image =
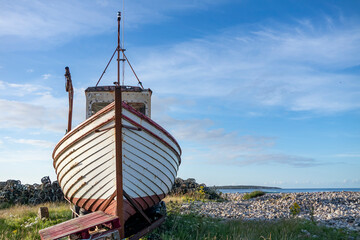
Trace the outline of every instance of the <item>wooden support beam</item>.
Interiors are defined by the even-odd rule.
[[[149,224],[151,224],[151,220],[150,219],[145,213],[131,197],[123,190],[123,194],[125,197],[133,207],[134,207],[136,211],[142,215]]]
[[[114,192],[110,197],[110,198],[107,199],[104,205],[100,210],[105,212],[105,211],[110,204],[114,199],[116,197],[117,191],[116,189]]]

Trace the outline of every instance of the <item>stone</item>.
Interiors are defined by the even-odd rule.
[[[288,208],[295,202],[299,203],[302,208],[302,212],[297,217],[303,219],[308,219],[319,225],[336,228],[345,228],[352,231],[360,231],[360,192],[316,192],[314,193],[290,193],[284,194],[280,193],[270,194],[266,194],[265,196],[247,201],[243,200],[243,193],[228,193],[222,195],[226,202],[196,202],[192,203],[192,208],[188,208],[188,212],[196,213],[205,216],[217,218],[225,218],[249,220],[265,220],[276,221],[280,219],[292,217]],[[302,232],[303,236],[308,234]],[[316,238],[316,236],[311,237]]]

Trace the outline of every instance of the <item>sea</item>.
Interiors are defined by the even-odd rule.
[[[262,191],[268,193],[292,193],[311,192],[340,192],[345,191],[360,192],[360,188],[293,188],[273,189],[263,189],[259,188],[261,189],[219,189],[217,190],[223,193],[246,193],[256,191]]]

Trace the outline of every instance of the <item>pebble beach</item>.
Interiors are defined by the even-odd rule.
[[[229,219],[256,220],[265,220],[274,221],[293,217],[298,218],[307,219],[328,227],[343,228],[354,231],[360,232],[360,192],[316,192],[306,193],[275,193],[267,194],[263,196],[247,200],[243,200],[244,193],[226,193],[222,195],[227,201],[221,202],[207,202],[197,201],[189,203],[182,203],[181,210],[182,213],[196,213],[203,216],[218,218]],[[299,207],[297,214],[292,213],[290,209],[294,206],[295,202]]]

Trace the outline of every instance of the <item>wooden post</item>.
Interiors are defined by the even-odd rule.
[[[122,99],[120,81],[120,26],[121,14],[122,13],[118,12],[118,43],[117,50],[118,54],[117,59],[117,83],[115,87],[115,150],[116,154],[115,158],[116,164],[116,206],[116,214],[119,218],[121,227],[120,230],[120,236],[122,240],[125,236],[124,231],[124,226],[123,195],[123,184],[122,153]]]
[[[115,86],[115,149],[116,155],[115,159],[116,163],[116,200],[117,207],[116,210],[116,215],[119,217],[121,226],[120,233],[121,238],[124,238],[124,228],[123,205],[123,183],[122,152],[122,105],[121,86]]]
[[[72,119],[73,101],[73,89],[71,76],[70,72],[69,67],[65,67],[65,74],[66,82],[65,86],[67,93],[68,91],[69,99],[69,106],[68,121],[68,125],[67,132],[70,132],[72,127]]]

